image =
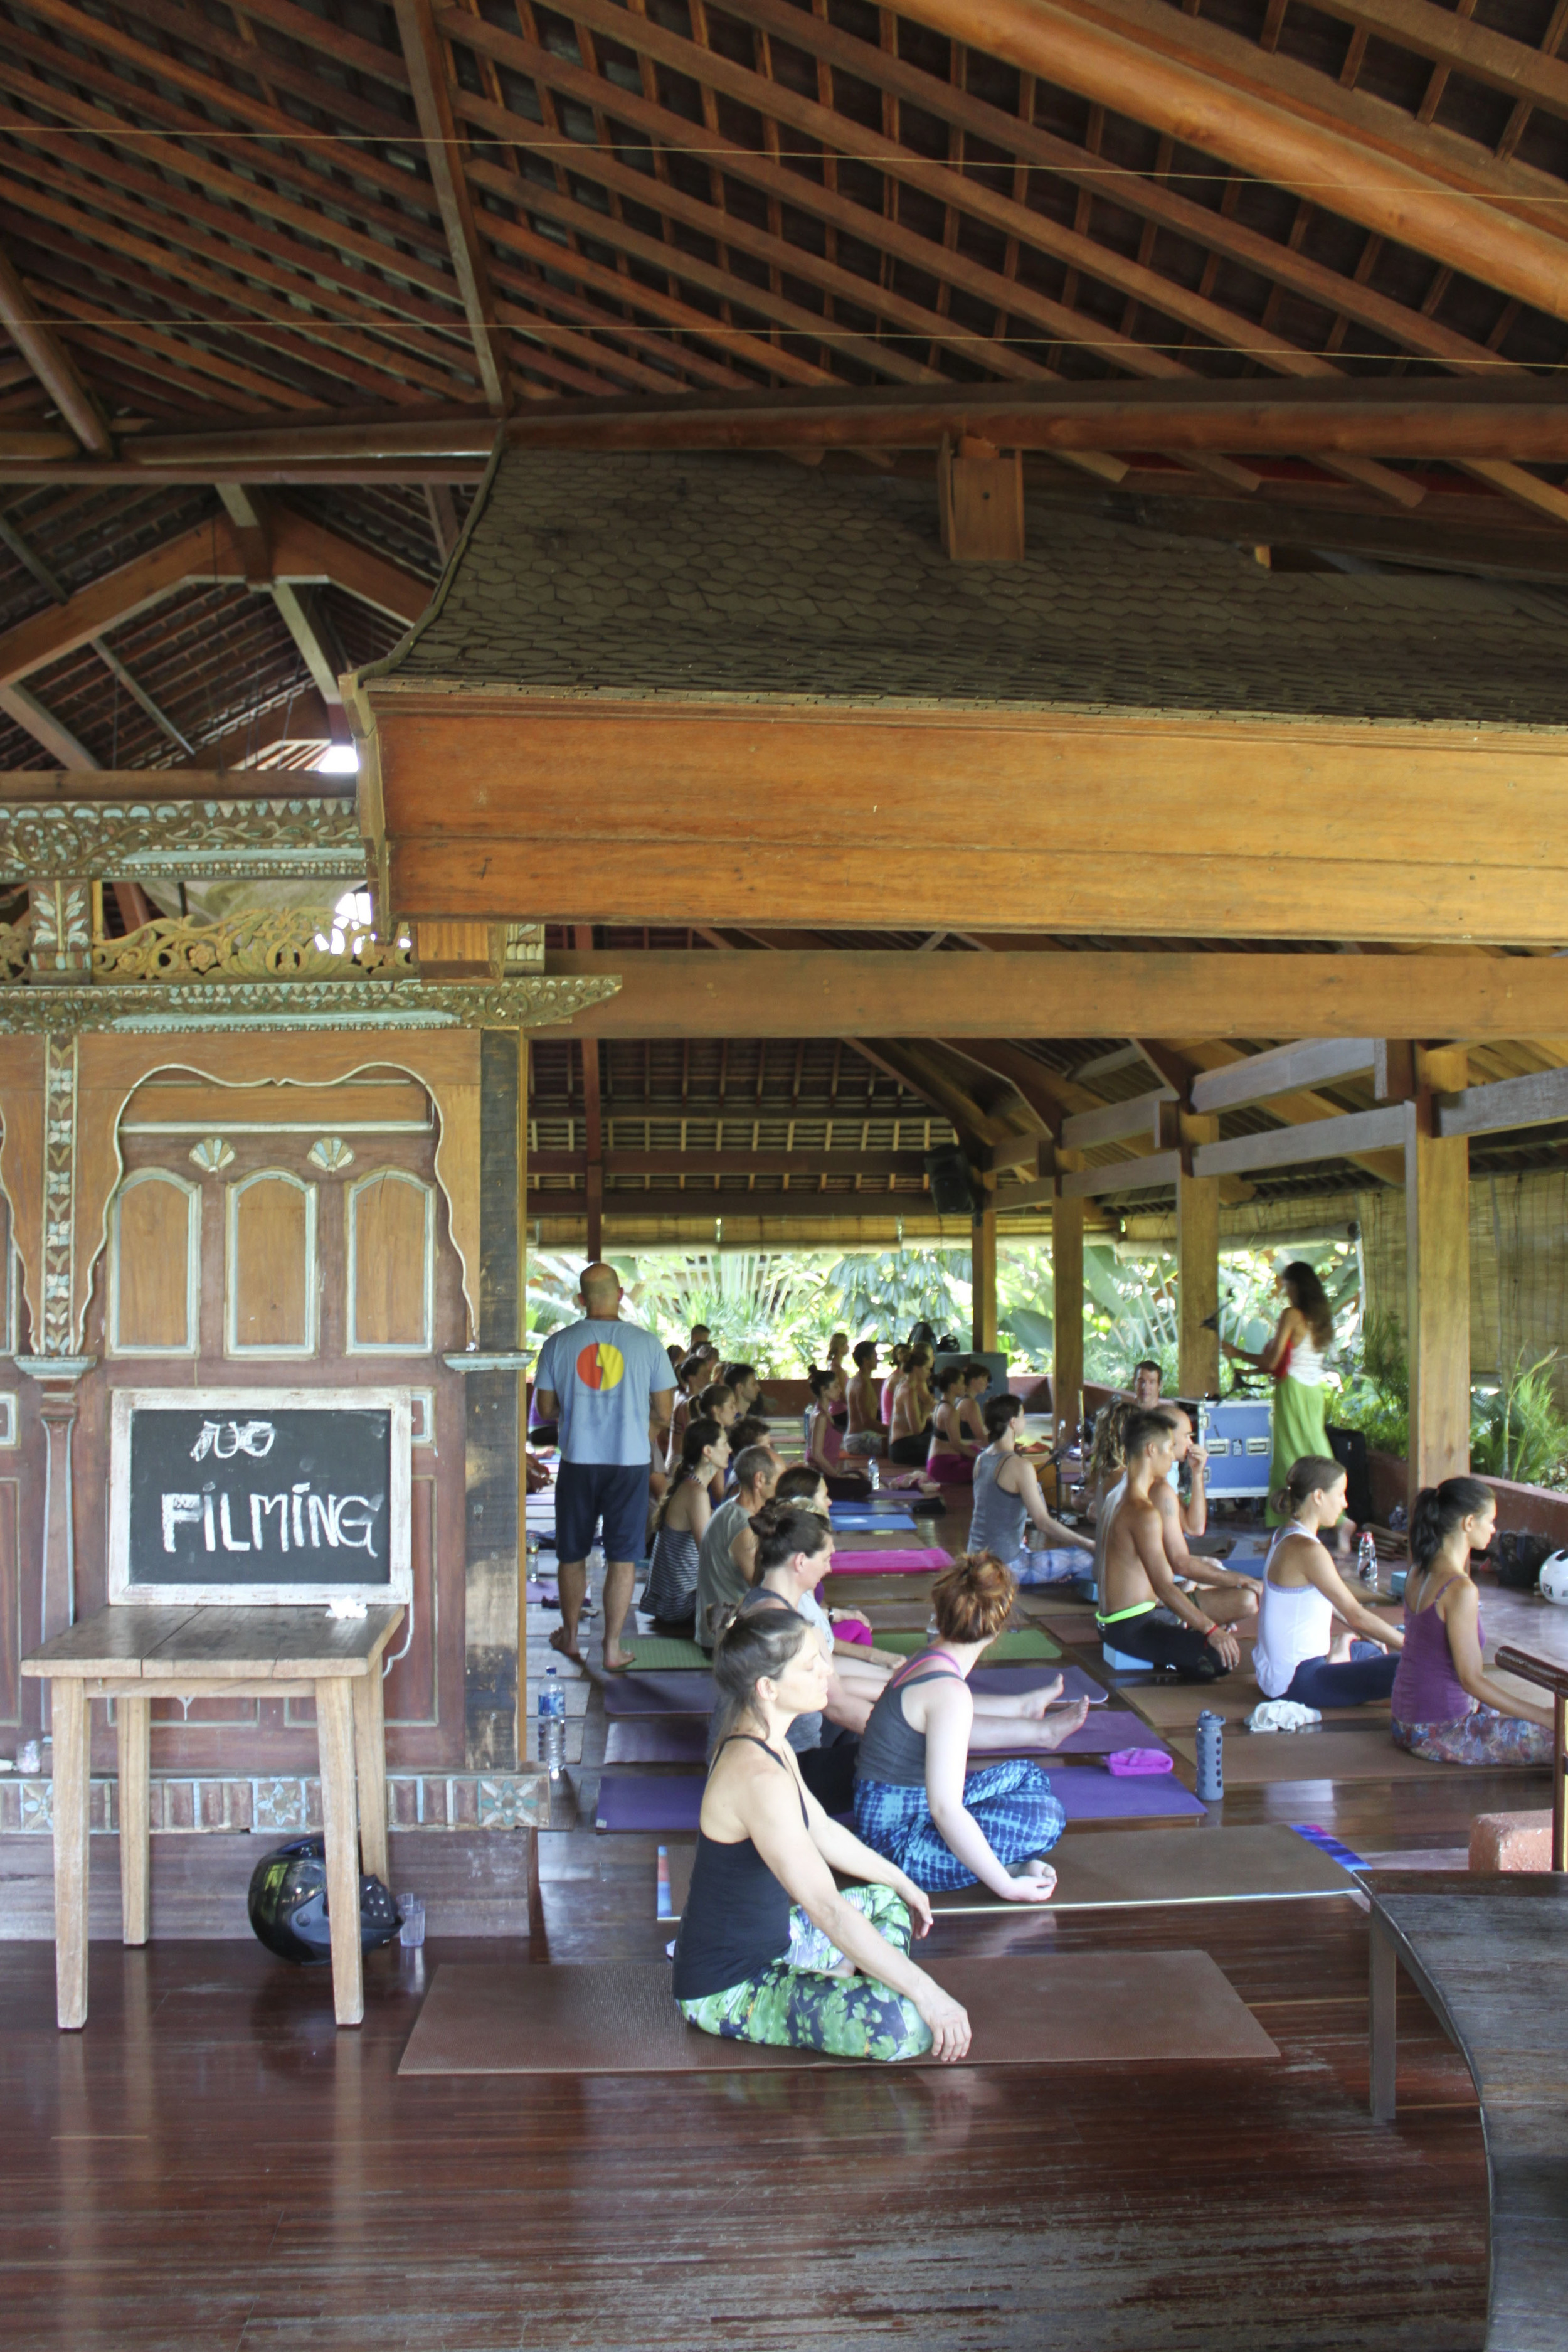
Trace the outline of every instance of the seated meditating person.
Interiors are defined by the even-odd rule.
[[[1082,1482],[1089,1511],[1096,1519],[1107,1495],[1125,1471],[1124,1437],[1127,1424],[1138,1408],[1125,1398],[1112,1398],[1095,1416],[1088,1457],[1083,1466]]]
[[[1254,1677],[1266,1697],[1288,1699],[1320,1710],[1386,1700],[1395,1683],[1403,1634],[1370,1612],[1345,1583],[1322,1538],[1343,1517],[1348,1480],[1343,1467],[1330,1457],[1306,1457],[1295,1463],[1284,1487],[1273,1499],[1283,1518],[1266,1558],[1253,1656]]]
[[[690,1633],[694,1622],[701,1543],[711,1518],[710,1487],[715,1478],[721,1480],[729,1457],[727,1433],[711,1420],[699,1418],[689,1421],[682,1441],[681,1458],[652,1521],[653,1548],[643,1604],[663,1631]]]
[[[989,1553],[965,1556],[932,1586],[937,1639],[891,1675],[862,1736],[855,1797],[856,1827],[862,1838],[933,1894],[979,1883],[1004,1900],[1033,1904],[1050,1899],[1056,1874],[1044,1858],[1061,1835],[1066,1818],[1040,1764],[1017,1757],[970,1772],[966,1767],[978,1730],[995,1727],[979,1725],[967,1676],[1010,1612],[1018,1584],[1009,1570]],[[1051,1749],[1083,1723],[1086,1701],[1062,1708],[1052,1721],[1040,1720],[1044,1707],[1061,1690],[1060,1679],[1010,1705],[1032,1704],[1038,1745]]]
[[[926,1464],[927,1476],[944,1487],[968,1486],[973,1483],[974,1460],[982,1444],[968,1434],[960,1419],[962,1405],[967,1396],[968,1366],[961,1363],[946,1366],[936,1378],[938,1400],[933,1417]]]
[[[822,1475],[831,1500],[862,1500],[870,1493],[870,1472],[858,1466],[846,1467],[841,1462],[842,1438],[833,1417],[834,1408],[842,1400],[843,1376],[826,1368],[813,1368],[807,1376],[812,1398],[806,1461]]]
[[[707,1381],[707,1363],[706,1359],[691,1354],[677,1367],[676,1381],[677,1393],[670,1425],[667,1465],[673,1469],[679,1461],[681,1444],[686,1424],[695,1409],[695,1400]]]
[[[1005,1393],[988,1399],[983,1409],[984,1427],[988,1442],[973,1465],[974,1500],[967,1545],[969,1552],[990,1551],[1016,1570],[1025,1558],[1026,1527],[1031,1523],[1053,1547],[1072,1549],[1092,1555],[1092,1541],[1057,1520],[1047,1508],[1034,1465],[1016,1450],[1025,1405],[1019,1396]]]
[[[858,1733],[870,1713],[883,1676],[867,1691],[862,1676],[852,1685],[852,1666],[834,1656],[834,1633],[829,1612],[815,1599],[815,1589],[831,1565],[831,1534],[826,1524],[811,1510],[773,1501],[756,1513],[752,1524],[756,1543],[756,1581],[740,1604],[742,1611],[780,1609],[802,1615],[821,1635],[830,1669],[826,1697],[821,1707],[799,1716],[787,1735],[807,1786],[831,1813],[852,1808]]]
[[[676,1941],[672,1990],[687,2022],[715,2036],[862,2060],[894,2061],[932,2053],[943,2061],[962,2058],[969,2044],[966,2012],[908,1958],[913,1935],[930,1929],[930,1904],[903,1872],[864,1847],[807,1791],[785,1735],[798,1714],[821,1710],[827,1693],[828,1666],[818,1631],[788,1608],[741,1613],[720,1635],[713,1667],[717,1694],[693,1873]],[[855,1883],[838,1889],[833,1872]]]
[[[1164,1481],[1175,1456],[1176,1433],[1163,1414],[1133,1409],[1123,1427],[1125,1471],[1105,1497],[1098,1516],[1096,1543],[1099,1627],[1108,1646],[1154,1665],[1173,1667],[1185,1681],[1207,1682],[1232,1670],[1239,1662],[1239,1646],[1231,1624],[1256,1608],[1255,1591],[1206,1591],[1201,1606],[1179,1589],[1167,1558],[1162,1517],[1152,1490]]]
[[[888,1462],[907,1466],[925,1466],[928,1451],[934,1395],[931,1381],[933,1351],[929,1344],[911,1342],[903,1375],[896,1383],[889,1426]]]
[[[883,1453],[886,1441],[874,1379],[877,1362],[877,1342],[866,1339],[857,1344],[852,1352],[853,1371],[846,1390],[848,1418],[842,1451],[845,1455],[874,1455]]]
[[[881,1386],[878,1406],[879,1418],[885,1435],[891,1421],[897,1389],[907,1365],[908,1350],[906,1343],[895,1342],[891,1349],[889,1367]]]
[[[841,1393],[841,1402],[833,1409],[833,1419],[841,1435],[848,1429],[847,1388],[850,1372],[849,1363],[850,1343],[846,1333],[840,1331],[831,1335],[828,1348],[827,1369],[842,1381],[844,1387]]]
[[[769,1425],[766,1420],[755,1415],[747,1415],[734,1423],[728,1430],[731,1450],[731,1466],[728,1491],[733,1492],[735,1481],[735,1462],[740,1452],[755,1445],[762,1446],[772,1457],[776,1470],[782,1471],[783,1464],[771,1439]]]
[[[712,1513],[699,1546],[695,1609],[695,1638],[705,1650],[715,1646],[718,1623],[752,1587],[757,1543],[749,1520],[769,1500],[780,1474],[776,1455],[759,1444],[746,1444],[733,1458],[734,1488]]]
[[[740,1416],[740,1409],[734,1391],[724,1381],[716,1381],[706,1386],[698,1391],[693,1408],[694,1414],[716,1422],[721,1428],[729,1429]]]
[[[1202,1450],[1195,1444],[1191,1420],[1183,1408],[1167,1402],[1148,1408],[1171,1428],[1174,1442],[1172,1472],[1151,1489],[1151,1497],[1160,1516],[1166,1559],[1175,1577],[1205,1591],[1234,1594],[1241,1606],[1231,1621],[1249,1630],[1248,1622],[1259,1606],[1259,1580],[1188,1549],[1187,1536],[1202,1531],[1192,1525],[1192,1508],[1181,1502],[1174,1473],[1183,1460],[1203,1461]],[[1206,1523],[1207,1510],[1200,1469],[1194,1468],[1194,1488]]]
[[[1489,1486],[1461,1475],[1420,1491],[1409,1518],[1410,1569],[1404,1596],[1404,1645],[1390,1695],[1395,1744],[1429,1761],[1469,1766],[1549,1765],[1553,1756],[1552,1707],[1512,1696],[1486,1675],[1483,1660],[1485,1635],[1470,1567],[1471,1554],[1487,1549],[1496,1528],[1496,1501]]]

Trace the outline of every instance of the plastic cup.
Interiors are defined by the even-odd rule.
[[[423,1899],[413,1894],[401,1894],[396,1898],[396,1906],[401,1924],[399,1940],[404,1948],[418,1948],[423,1946],[425,1935],[425,1907]]]

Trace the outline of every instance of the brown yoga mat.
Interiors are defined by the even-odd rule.
[[[1228,1733],[1224,1744],[1224,1777],[1227,1789],[1306,1780],[1377,1780],[1451,1776],[1456,1768],[1422,1760],[1394,1746],[1386,1717],[1364,1727],[1332,1726],[1290,1734],[1252,1735],[1239,1728]],[[1196,1765],[1196,1740],[1187,1735],[1166,1734],[1172,1752],[1190,1765]]]
[[[1358,1885],[1351,1874],[1311,1842],[1284,1826],[1257,1826],[1206,1830],[1195,1837],[1173,1840],[1166,1829],[1088,1832],[1063,1839],[1050,1857],[1058,1873],[1058,1890],[1050,1906],[1053,1912],[1182,1906],[1216,1902],[1315,1899],[1352,1895]],[[672,1843],[666,1851],[672,1923],[680,1918],[689,1884],[695,1845]],[[962,1915],[1015,1909],[977,1885],[932,1898],[935,1911]]]
[[[780,2071],[870,2063],[722,2040],[687,2026],[674,2002],[668,1964],[440,1965],[401,2062],[399,2074],[568,2074]],[[966,2006],[975,2031],[967,2065],[1255,2061],[1279,2057],[1276,2046],[1206,1952],[1061,1954],[1042,1958],[936,1959],[928,1972]]]
[[[1118,1701],[1130,1708],[1154,1727],[1165,1733],[1194,1731],[1198,1714],[1206,1708],[1223,1717],[1228,1730],[1239,1727],[1265,1697],[1249,1673],[1239,1672],[1213,1685],[1184,1685],[1173,1682],[1144,1685],[1127,1683],[1118,1693]],[[1324,1711],[1325,1726],[1375,1726],[1386,1731],[1390,1713],[1385,1702]]]

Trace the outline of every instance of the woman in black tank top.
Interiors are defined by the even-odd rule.
[[[821,1707],[830,1673],[821,1644],[806,1620],[785,1607],[732,1616],[716,1645],[713,1759],[699,1821],[697,1853],[676,1948],[673,1990],[689,2023],[721,2037],[889,2061],[931,2053],[945,2061],[964,2056],[970,2027],[963,2009],[908,1958],[912,1934],[930,1928],[930,1904],[907,1877],[829,1818],[803,1786],[785,1737],[795,1716]],[[838,1891],[833,1871],[866,1882]]]

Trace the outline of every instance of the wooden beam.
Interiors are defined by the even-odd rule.
[[[1410,1121],[1406,1153],[1407,1339],[1410,1380],[1409,1399],[1408,1499],[1412,1507],[1418,1490],[1469,1469],[1470,1396],[1469,1327],[1470,1313],[1469,1141],[1464,1136],[1442,1139],[1432,1132],[1434,1095],[1465,1091],[1469,1060],[1462,1047],[1418,1055],[1416,1103],[1399,1107]]]
[[[1177,1391],[1188,1398],[1218,1397],[1219,1391],[1218,1286],[1219,1192],[1218,1181],[1184,1167],[1176,1181],[1176,1213],[1178,1356]],[[1177,1121],[1185,1157],[1194,1160],[1197,1148],[1218,1141],[1218,1118],[1182,1114]]]
[[[1483,26],[1450,8],[1431,5],[1431,0],[1313,0],[1323,13],[1362,27],[1502,94],[1568,120],[1568,66],[1535,47]]]
[[[1041,903],[1070,903],[1079,932],[1182,934],[1200,906],[1205,936],[1293,939],[1303,929],[1299,860],[1264,812],[1310,800],[1316,813],[1321,887],[1311,920],[1315,936],[1417,943],[1439,937],[1556,946],[1568,933],[1568,735],[1458,727],[976,709],[838,709],[571,701],[475,689],[455,695],[372,677],[361,696],[378,720],[367,756],[377,760],[390,864],[389,915],[653,924],[813,924],[830,904],[839,929],[883,929],[893,904],[910,929],[1037,929]],[[1111,861],[1103,854],[1106,795],[1175,793],[1188,803],[1180,834],[1158,860]],[[745,833],[707,839],[685,821],[689,779],[700,772],[722,802],[748,809]],[[984,833],[946,843],[942,833],[954,793],[985,772],[993,819]],[[1111,1034],[1153,1026],[1145,1005]],[[1301,1010],[1272,1034],[1301,1034]],[[1076,1034],[1106,1034],[1110,1013]]]
[[[72,771],[91,771],[97,766],[90,751],[45,705],[20,685],[0,682],[0,709],[63,764]]]
[[[973,1218],[971,1255],[972,1283],[971,1348],[977,1351],[994,1351],[998,1345],[998,1245],[997,1215],[992,1195],[988,1194],[986,1203]]]
[[[690,1189],[640,1192],[607,1190],[602,1198],[602,1221],[607,1227],[623,1220],[660,1219],[802,1219],[852,1222],[862,1217],[918,1219],[935,1225],[938,1221],[927,1196],[904,1193],[759,1192],[739,1190],[703,1191]],[[527,1212],[530,1217],[570,1216],[584,1220],[588,1210],[586,1192],[529,1189]]]
[[[428,0],[393,0],[398,33],[424,148],[425,161],[442,221],[486,398],[493,409],[503,412],[510,403],[503,344],[495,322],[495,306],[483,247],[463,168],[464,152],[452,110],[446,59]]]
[[[907,0],[906,14],[956,39],[1235,166],[1559,319],[1568,315],[1568,289],[1559,238],[1527,217],[1509,216],[1495,199],[1501,193],[1520,200],[1557,186],[1545,176],[1492,163],[1472,142],[1439,137],[1369,99],[1351,108],[1328,77],[1264,52],[1238,33],[1173,12],[1162,0]]]
[[[1081,1037],[1164,1024],[1181,1035],[1246,1038],[1303,1030],[1361,1039],[1418,1024],[1424,1035],[1488,1041],[1568,1034],[1568,961],[1552,957],[1339,956],[1226,952],[1051,951],[922,957],[893,951],[777,949],[760,970],[747,950],[551,952],[547,969],[553,976],[618,975],[622,984],[616,996],[577,1015],[566,1034],[645,1039],[733,1035],[742,1004],[750,1037],[812,1037],[856,1032],[862,1039],[925,1038],[936,1019],[948,1043],[979,1040],[977,1054],[993,1056],[998,1016],[1003,1008],[1017,1037]],[[1087,1108],[1088,1092],[1036,1064],[1044,1112],[1059,1087],[1058,1101]],[[1011,1064],[999,1065],[1019,1086],[1027,1081]]]
[[[1076,1436],[1081,1426],[1083,1372],[1084,1263],[1083,1245],[1085,1211],[1082,1200],[1061,1194],[1052,1209],[1051,1235],[1053,1300],[1052,1396],[1056,1441],[1059,1444]],[[1066,1154],[1063,1168],[1078,1155]]]
[[[1306,1039],[1256,1055],[1193,1078],[1190,1097],[1195,1111],[1215,1112],[1266,1101],[1272,1097],[1371,1073],[1374,1052],[1370,1039]]]
[[[1069,1172],[1060,1178],[1061,1199],[1081,1201],[1147,1189],[1174,1186],[1182,1170],[1180,1150],[1171,1150],[1144,1157]],[[998,1205],[1009,1205],[1004,1196]]]
[[[1132,1138],[1145,1139],[1152,1144],[1159,1139],[1161,1107],[1176,1099],[1171,1088],[1164,1087],[1099,1108],[1071,1115],[1061,1123],[1061,1140],[1065,1146],[1081,1150]]]
[[[1558,1067],[1437,1096],[1433,1109],[1433,1134],[1445,1139],[1500,1132],[1568,1120],[1568,1068]]]
[[[685,1151],[605,1149],[601,1161],[606,1179],[745,1176],[885,1181],[895,1177],[924,1183],[925,1171],[922,1152],[785,1151],[715,1150],[699,1147]],[[589,1160],[585,1151],[534,1151],[529,1164],[538,1176],[583,1175]],[[609,1110],[609,1117],[664,1122],[679,1118],[683,1111],[679,1101],[655,1101],[640,1113]]]
[[[1204,1144],[1193,1152],[1194,1171],[1205,1176],[1247,1173],[1312,1164],[1330,1159],[1345,1158],[1403,1144],[1406,1121],[1403,1107],[1396,1105]]]
[[[53,329],[37,316],[37,307],[8,257],[0,251],[0,322],[84,450],[96,458],[113,455],[111,436],[97,399],[77,371],[75,362]]]

